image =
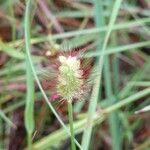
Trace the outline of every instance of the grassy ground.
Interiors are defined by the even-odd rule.
[[[34,0],[27,0],[25,1],[13,0],[0,1],[0,149],[19,150],[23,149],[46,150],[44,149],[71,150],[79,149],[88,150],[107,150],[111,149],[116,150],[148,150],[150,146],[150,116],[149,112],[150,108],[150,31],[149,27],[150,23],[150,4],[149,0],[66,0]],[[65,98],[57,91],[59,83],[60,74],[58,66],[62,66],[59,61],[61,55],[78,57],[79,64],[75,62],[71,69],[80,64],[80,70],[75,77],[81,77],[78,81],[83,82],[81,88],[80,83],[76,84],[68,79],[65,85],[69,85]],[[78,85],[81,89],[75,93],[77,95],[67,98],[68,93]]]

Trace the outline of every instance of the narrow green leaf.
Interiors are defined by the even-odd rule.
[[[28,137],[27,135],[28,141],[28,148],[31,149],[32,149],[32,134],[34,130],[34,80],[32,71],[29,60],[27,53],[26,56],[26,78],[27,84],[26,82],[27,91],[26,98],[25,115],[25,126],[27,131]],[[28,7],[26,7],[25,18],[25,40],[26,52],[27,50],[30,54],[31,47],[30,42],[30,18],[28,14],[30,14],[30,8]],[[30,0],[29,1],[30,3]]]
[[[97,77],[94,81],[94,85],[91,98],[88,110],[88,113],[87,122],[83,136],[82,146],[84,150],[87,150],[88,149],[91,135],[93,123],[93,119],[96,108],[98,98],[99,94],[99,90],[101,85],[101,77],[104,60],[104,52],[105,52],[109,37],[113,27],[115,21],[121,4],[122,0],[116,0],[114,5],[113,10],[108,27],[102,48],[102,54],[99,60],[97,68],[98,68],[100,75],[100,77]]]

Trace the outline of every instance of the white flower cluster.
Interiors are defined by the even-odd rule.
[[[82,79],[83,72],[80,68],[80,60],[77,59],[77,57],[68,56],[68,57],[63,56],[59,56],[60,65],[59,69],[58,82],[57,90],[58,94],[64,98],[65,99],[72,99],[78,94],[76,93],[80,93],[81,87],[81,86],[83,83]]]
[[[61,64],[60,69],[59,67],[60,71],[66,71],[63,69],[67,69],[67,66],[69,70],[65,70],[67,71],[72,70],[73,71],[75,76],[79,78],[81,78],[83,73],[81,69],[80,71],[80,60],[77,59],[77,57],[70,57],[72,56],[67,57],[63,56],[59,56],[59,60]]]

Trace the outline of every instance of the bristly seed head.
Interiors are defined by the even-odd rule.
[[[77,57],[73,56],[69,56],[67,57],[63,56],[59,56],[59,59],[60,65],[58,69],[59,69],[58,79],[57,90],[58,95],[62,97],[62,98],[67,100],[71,100],[78,95],[80,95],[80,94],[82,90],[81,88],[83,83],[82,74],[83,76],[83,71],[81,70],[80,61]]]

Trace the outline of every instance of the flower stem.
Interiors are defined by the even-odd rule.
[[[72,104],[72,100],[69,100],[68,103],[68,111],[69,123],[70,127],[71,139],[71,150],[76,150],[76,148],[74,140],[74,133],[73,120],[73,113]]]

